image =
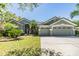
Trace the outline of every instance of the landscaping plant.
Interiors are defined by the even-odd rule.
[[[21,49],[16,49],[12,51],[7,51],[9,52],[5,55],[10,56],[44,56],[42,55],[49,56],[62,56],[62,53],[60,52],[56,52],[56,51],[51,49],[47,49],[35,48],[25,48]]]
[[[75,31],[76,36],[79,36],[79,31]]]
[[[14,29],[9,30],[8,32],[8,36],[14,38],[16,38],[22,34],[24,32],[22,30],[14,28]]]

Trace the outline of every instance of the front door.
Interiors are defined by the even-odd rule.
[[[29,24],[25,24],[25,33],[28,34],[29,34]]]

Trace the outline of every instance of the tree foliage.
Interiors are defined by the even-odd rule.
[[[23,31],[19,29],[14,28],[8,31],[8,36],[13,38],[17,38],[19,36],[23,33]]]
[[[4,28],[4,29],[9,30],[15,28],[19,27],[14,24],[10,23],[5,23]]]
[[[76,4],[76,11],[75,9],[72,13],[71,11],[70,17],[73,18],[74,16],[78,16],[79,14],[79,4]]]
[[[7,7],[11,5],[10,3],[0,3],[0,18],[3,19],[7,20],[8,21],[14,18],[18,19],[16,18],[18,17],[14,14],[8,11],[7,10],[6,6]],[[24,10],[28,9],[32,10],[37,7],[40,6],[36,3],[17,3],[17,4],[19,7],[18,11],[20,9],[24,11]],[[12,4],[12,5],[13,5],[14,4]]]
[[[40,5],[37,3],[18,3],[19,7],[19,9],[21,9],[23,11],[27,9],[31,10],[32,12],[33,9],[38,7]]]
[[[12,5],[10,3],[0,3],[0,29],[5,29],[6,28],[7,29],[14,27],[17,25],[16,23],[13,22],[14,20],[16,20],[16,22],[23,19],[22,18],[18,16],[16,16],[16,14],[12,13],[10,11],[9,12],[7,8],[8,6]],[[17,3],[17,4],[21,10],[23,10],[23,11],[27,9],[33,10],[34,8],[38,7],[38,4],[37,3]],[[36,24],[34,21],[33,22],[31,22],[30,26],[31,25],[31,28],[33,28],[33,31],[34,31]],[[11,34],[13,30],[11,31]],[[13,25],[15,25],[13,26]],[[12,4],[13,5],[13,4]],[[5,28],[4,27],[5,27]],[[7,27],[7,28],[6,27]]]
[[[79,20],[74,20],[76,21],[72,21],[79,26]]]
[[[37,22],[35,20],[31,20],[33,21],[30,21],[30,24],[31,34],[38,34],[37,31],[38,31]]]

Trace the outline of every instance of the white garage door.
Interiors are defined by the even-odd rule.
[[[40,29],[39,35],[43,35],[46,36],[50,35],[50,30],[48,29]]]
[[[75,30],[74,32],[72,28],[73,27],[54,27],[53,29],[53,33],[52,31],[53,35],[64,36],[70,36],[74,35]]]

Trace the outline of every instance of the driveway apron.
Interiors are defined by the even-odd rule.
[[[47,48],[55,50],[56,52],[60,52],[65,56],[79,56],[79,37],[75,37],[71,36],[72,37],[41,37],[41,48]]]

